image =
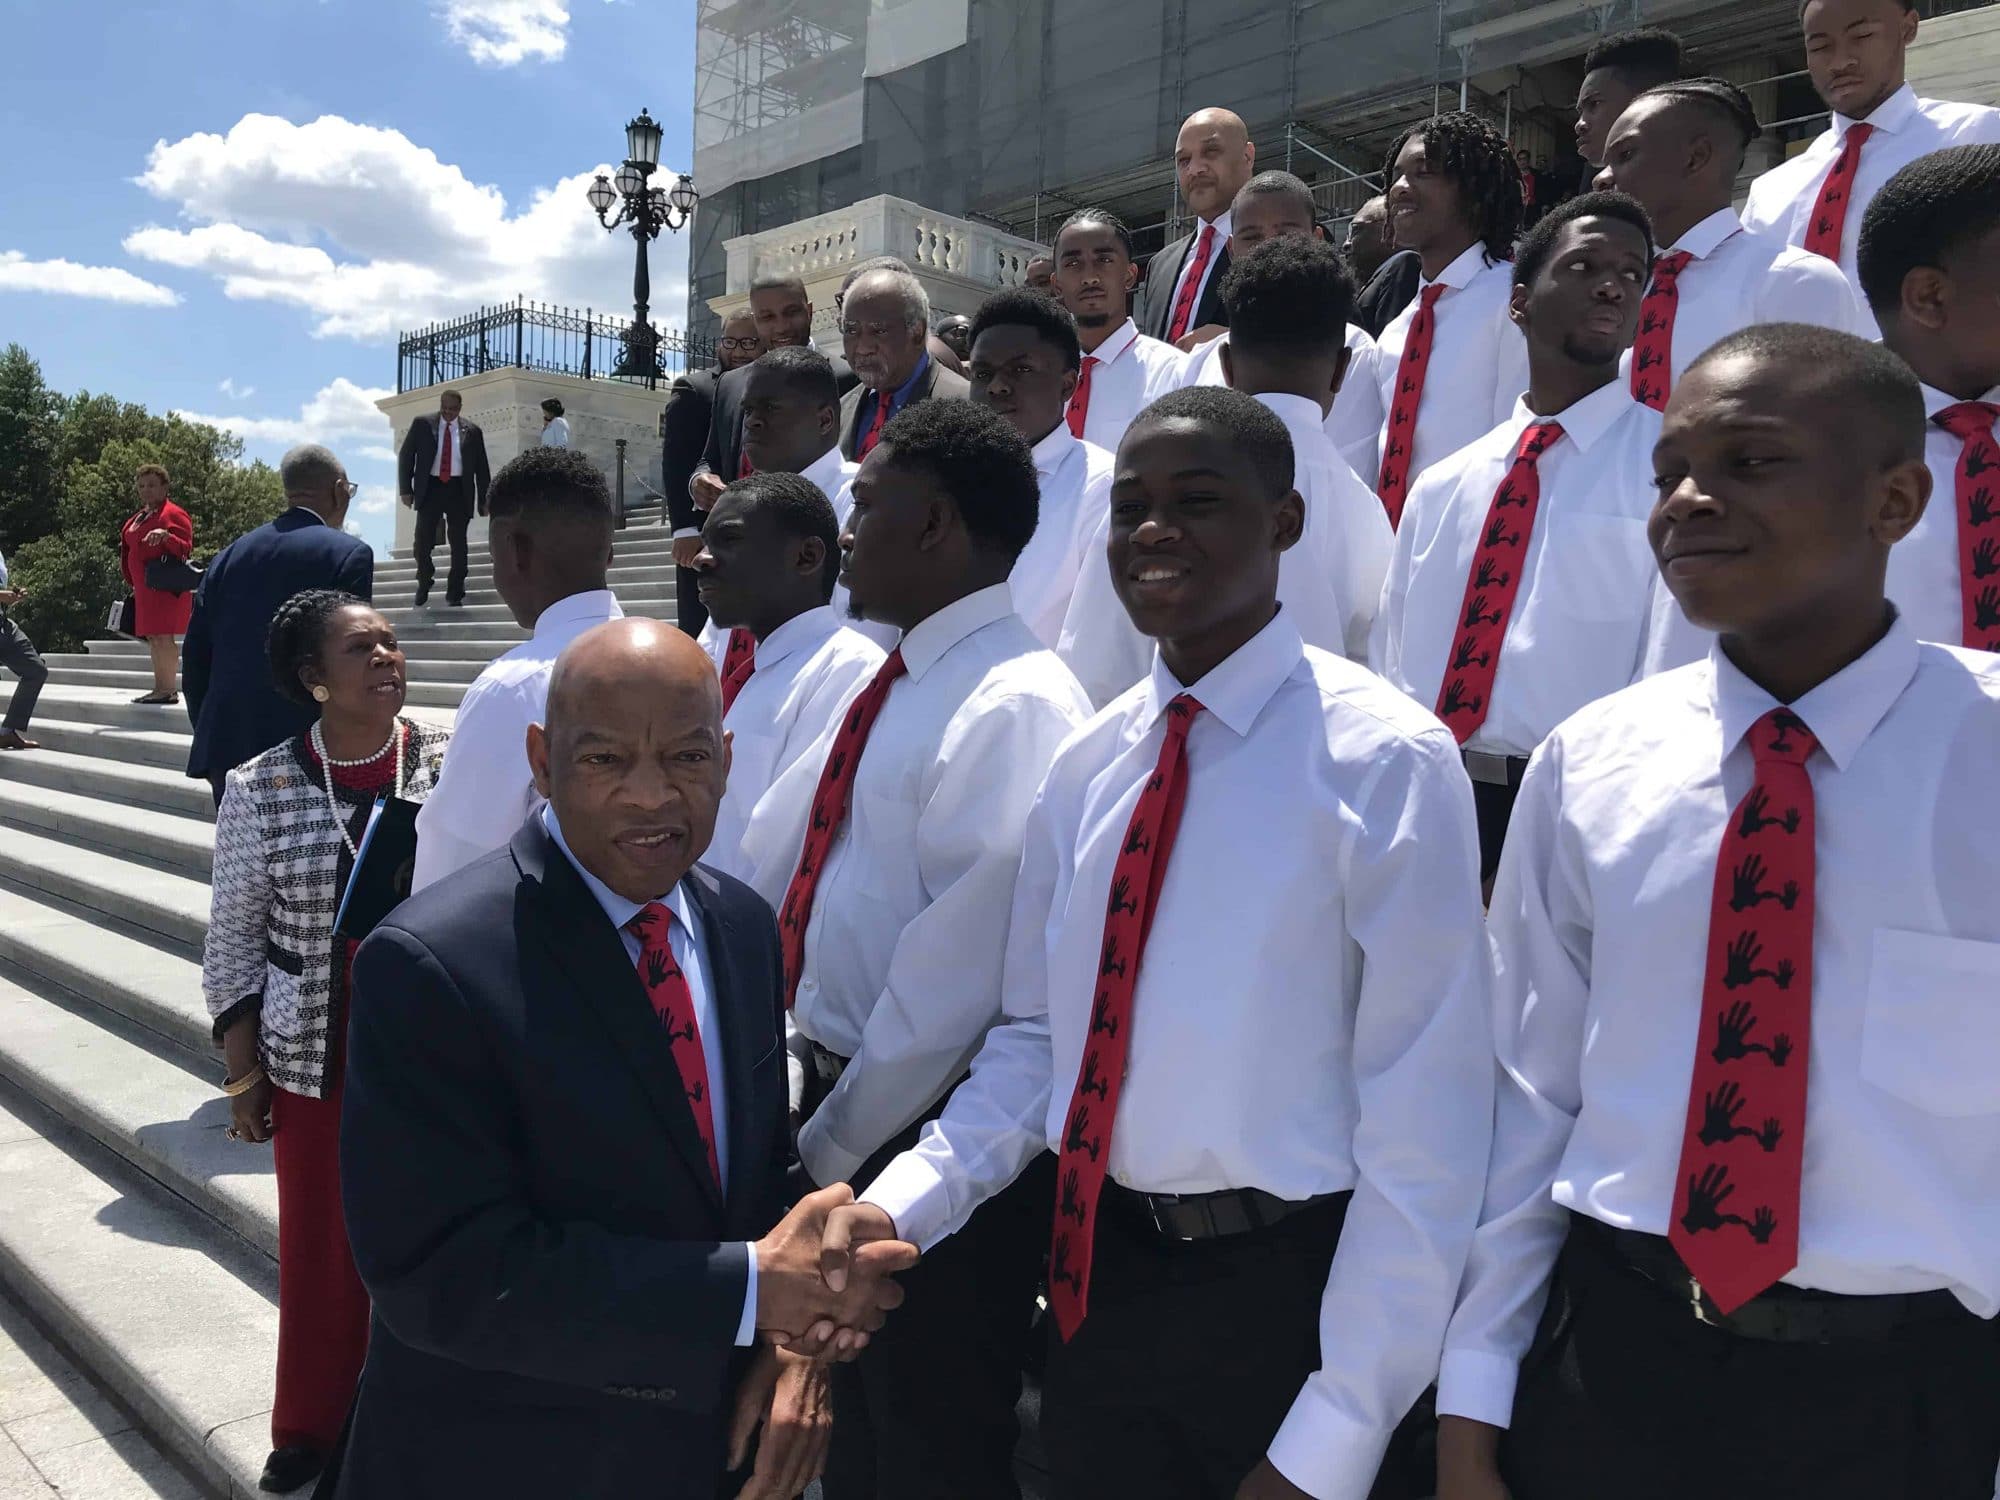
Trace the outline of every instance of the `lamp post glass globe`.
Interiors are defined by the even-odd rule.
[[[699,195],[688,175],[683,173],[679,175],[675,184],[668,194],[668,201],[684,218],[691,215],[699,200]]]
[[[619,168],[614,178],[614,182],[618,192],[628,199],[639,195],[645,188],[645,178],[637,166],[629,161]]]
[[[600,218],[606,214],[616,200],[617,194],[608,178],[602,173],[596,175],[586,194],[588,201]]]
[[[663,131],[646,110],[642,109],[641,114],[627,123],[628,159],[648,172],[658,164]]]

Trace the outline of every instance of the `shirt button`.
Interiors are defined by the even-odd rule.
[[[799,986],[800,992],[813,993],[817,991],[818,986],[813,978],[807,977],[800,980]]]

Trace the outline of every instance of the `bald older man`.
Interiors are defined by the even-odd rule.
[[[530,816],[509,845],[415,895],[370,935],[357,956],[342,1139],[347,1227],[375,1311],[362,1387],[333,1493],[344,1500],[645,1494],[788,1500],[816,1476],[830,1430],[824,1369],[757,1338],[759,1333],[802,1337],[821,1318],[875,1327],[901,1294],[885,1272],[915,1263],[908,1245],[879,1261],[860,1296],[834,1298],[819,1275],[819,1229],[848,1188],[812,1193],[786,1214],[789,1149],[781,962],[772,912],[747,886],[697,863],[711,836],[730,761],[715,670],[696,643],[663,622],[629,618],[592,629],[563,650],[551,678],[544,722],[527,730],[527,757],[546,806]]]
[[[1205,325],[1227,323],[1219,292],[1229,264],[1228,241],[1232,231],[1230,205],[1254,172],[1255,149],[1243,120],[1228,109],[1208,108],[1191,115],[1177,132],[1175,162],[1181,201],[1198,216],[1193,232],[1169,244],[1153,257],[1133,309],[1140,332],[1173,344]]]

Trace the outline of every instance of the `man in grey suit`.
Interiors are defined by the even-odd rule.
[[[414,420],[399,453],[399,494],[403,504],[414,508],[417,516],[413,547],[417,568],[416,606],[425,605],[434,577],[432,561],[440,520],[447,529],[451,558],[446,595],[447,605],[463,606],[468,566],[467,530],[473,514],[486,514],[486,496],[491,476],[481,428],[460,418],[463,396],[453,389],[441,394],[439,414]]]
[[[0,665],[13,673],[17,680],[4,721],[0,721],[0,750],[32,750],[41,747],[25,734],[48,672],[34,645],[8,614],[9,608],[25,597],[25,591],[12,587],[4,556],[0,554]]]
[[[853,282],[842,300],[840,327],[848,361],[860,383],[842,398],[840,447],[843,457],[859,463],[872,450],[888,420],[914,402],[936,398],[968,398],[971,390],[965,378],[943,367],[927,352],[930,306],[921,282],[908,271],[885,269],[868,272]]]

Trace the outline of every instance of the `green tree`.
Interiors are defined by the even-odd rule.
[[[58,523],[59,493],[55,455],[62,403],[44,382],[39,365],[20,345],[10,343],[0,354],[0,538],[18,545],[53,532]]]

